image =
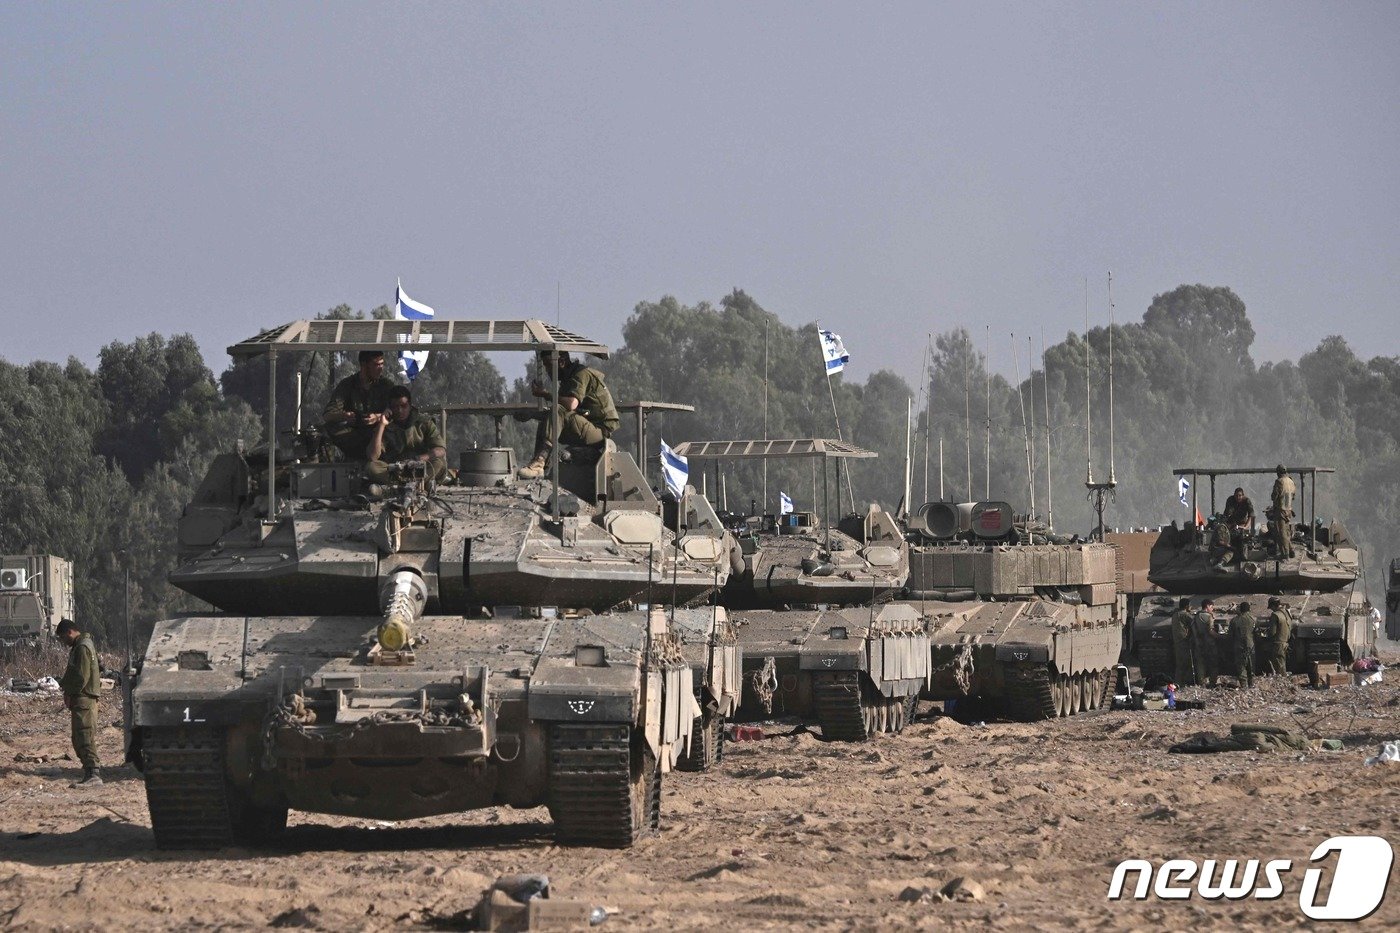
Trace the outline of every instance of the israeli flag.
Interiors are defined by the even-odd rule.
[[[679,499],[682,495],[688,480],[688,462],[686,458],[675,453],[663,439],[660,442],[660,456],[666,488]]]
[[[432,320],[434,316],[434,309],[412,299],[404,293],[400,281],[396,289],[395,320],[408,321],[417,321]],[[400,352],[400,364],[403,373],[411,383],[426,365],[429,352],[425,350],[406,350]],[[431,335],[423,334],[419,336],[419,343],[431,343]],[[400,342],[407,342],[407,335],[400,335]]]
[[[1180,477],[1178,481],[1179,501],[1184,506],[1188,504],[1188,499],[1187,494],[1191,487],[1191,483],[1184,477]]]
[[[794,510],[793,502],[790,496],[784,492],[780,491],[780,515],[791,514]]]
[[[819,336],[827,375],[842,372],[846,363],[850,360],[849,354],[844,347],[841,337],[836,333],[826,330],[819,330]]]

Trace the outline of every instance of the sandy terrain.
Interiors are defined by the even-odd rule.
[[[483,887],[499,873],[545,872],[558,893],[615,909],[606,928],[891,928],[943,926],[1155,928],[1196,923],[1237,926],[1302,925],[1297,894],[1311,849],[1332,834],[1373,834],[1400,841],[1400,765],[1363,767],[1382,739],[1400,736],[1400,689],[1394,680],[1383,685],[1321,693],[1277,682],[1245,698],[1231,689],[1206,692],[1212,708],[1198,712],[1101,712],[1043,725],[962,726],[930,710],[906,732],[860,745],[831,744],[779,723],[764,741],[731,744],[718,774],[667,776],[661,834],[625,852],[555,847],[544,810],[484,812],[398,825],[294,814],[286,846],[272,853],[233,849],[201,857],[154,852],[140,776],[128,768],[110,769],[104,788],[70,790],[74,761],[18,762],[17,757],[68,753],[66,719],[57,698],[0,696],[0,924],[16,929],[160,929],[300,926],[345,930],[391,927],[458,928]],[[1124,858],[1290,858],[1295,865],[1278,900],[1108,902],[1106,893],[1114,864]],[[1168,755],[1170,743],[1201,731],[1225,731],[1236,720],[1315,725],[1317,734],[1345,740],[1339,753]],[[901,901],[905,888],[933,889],[964,875],[986,889],[981,902]],[[119,756],[120,734],[108,703],[102,743],[108,761]],[[1367,925],[1400,924],[1400,895],[1393,892]]]

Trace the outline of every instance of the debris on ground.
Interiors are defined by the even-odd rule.
[[[500,877],[484,892],[475,912],[475,929],[492,931],[571,930],[602,923],[608,918],[608,910],[581,901],[552,898],[549,879],[543,874],[519,874]]]
[[[1377,755],[1369,757],[1364,761],[1366,765],[1400,762],[1400,741],[1390,741],[1382,744]]]
[[[1312,740],[1302,733],[1282,726],[1253,723],[1232,723],[1230,735],[1226,736],[1202,733],[1171,746],[1168,752],[1182,754],[1194,754],[1239,751],[1268,752],[1282,750],[1293,750],[1306,751],[1324,747],[1321,740]]]

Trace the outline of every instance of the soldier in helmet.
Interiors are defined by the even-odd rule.
[[[1241,602],[1237,609],[1237,613],[1230,625],[1230,634],[1235,654],[1236,678],[1241,689],[1252,688],[1254,677],[1255,630],[1257,623],[1250,611],[1252,606],[1247,602]]]
[[[1189,610],[1190,598],[1180,598],[1176,612],[1172,615],[1171,626],[1175,667],[1175,681],[1178,686],[1188,686],[1196,683],[1196,675],[1193,661],[1192,640],[1193,618]]]
[[[1269,615],[1268,626],[1270,637],[1267,651],[1264,655],[1268,673],[1274,675],[1282,675],[1287,673],[1287,653],[1292,630],[1292,621],[1280,598],[1275,596],[1268,600]]]
[[[94,644],[90,636],[83,634],[72,620],[64,618],[56,628],[56,635],[70,650],[67,667],[59,683],[63,696],[65,708],[70,712],[72,745],[83,769],[82,778],[72,786],[102,785],[96,738],[98,722],[98,705],[101,693],[100,668]]]
[[[1270,530],[1275,543],[1277,553],[1280,558],[1289,558],[1293,557],[1292,546],[1293,498],[1296,492],[1296,483],[1287,473],[1283,465],[1279,464],[1276,468],[1276,479],[1271,492]]]
[[[562,351],[559,355],[559,374],[558,403],[552,412],[529,413],[518,418],[539,420],[534,457],[517,472],[521,478],[530,479],[543,477],[550,452],[558,444],[600,447],[619,426],[620,420],[612,398],[601,372],[571,358],[568,353]],[[548,398],[550,394],[539,379],[532,381],[531,392],[536,398]],[[538,356],[542,362],[548,362],[548,354],[542,351]]]
[[[1231,497],[1226,500],[1223,510],[1224,523],[1229,529],[1236,566],[1245,561],[1245,543],[1247,534],[1254,528],[1255,512],[1252,501],[1245,493],[1242,487],[1237,487]]]

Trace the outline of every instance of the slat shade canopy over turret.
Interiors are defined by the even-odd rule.
[[[330,351],[349,352],[372,349],[401,350],[408,344],[424,343],[434,352],[462,350],[495,351],[556,351],[607,358],[611,352],[607,346],[538,319],[520,320],[433,320],[429,321],[367,320],[302,320],[272,328],[228,348],[230,355],[237,357],[257,356],[276,351]]]
[[[878,453],[833,439],[808,438],[800,439],[709,441],[694,441],[680,443],[673,448],[677,454],[688,458],[707,459],[782,458],[876,458]]]

